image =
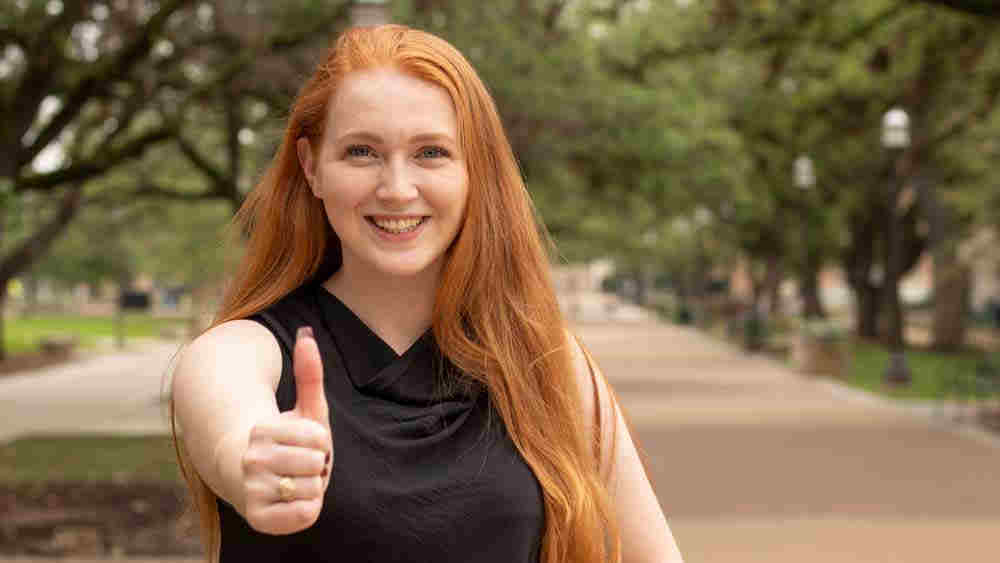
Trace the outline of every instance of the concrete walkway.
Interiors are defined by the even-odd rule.
[[[180,348],[180,342],[154,341],[135,341],[121,352],[90,356],[79,361],[22,374],[16,374],[0,377],[0,413],[4,414],[0,426],[0,443],[28,434],[93,433],[107,432],[127,434],[156,434],[166,432],[166,410],[161,401],[161,389],[175,354]]]
[[[749,355],[691,329],[645,322],[613,325],[582,325],[577,328],[614,386],[648,456],[653,484],[687,563],[792,563],[892,563],[991,562],[998,560],[996,537],[1000,529],[1000,451],[995,440],[978,438],[945,423],[892,408],[831,386],[826,380],[800,376],[769,359]],[[118,355],[38,376],[0,379],[0,436],[23,432],[80,430],[163,431],[158,395],[163,375],[178,345],[160,344],[140,353]]]
[[[687,563],[767,562],[938,563],[945,561],[990,562],[999,560],[996,539],[1000,522],[1000,441],[974,436],[940,420],[916,415],[841,391],[826,380],[796,375],[777,362],[760,356],[748,356],[728,344],[710,339],[691,329],[655,324],[627,326],[592,325],[578,327],[617,392],[647,453],[652,481]]]

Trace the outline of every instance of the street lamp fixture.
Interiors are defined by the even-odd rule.
[[[910,119],[906,111],[897,107],[888,111],[883,118],[883,125],[882,138],[883,146],[889,149],[904,149],[908,147],[910,143]]]
[[[794,162],[794,175],[795,185],[802,190],[809,190],[815,186],[816,178],[813,162],[809,156],[801,155]]]
[[[910,119],[905,110],[897,107],[888,111],[883,117],[882,130],[882,143],[889,154],[890,166],[890,177],[887,230],[888,242],[885,278],[885,286],[888,290],[889,336],[890,361],[883,378],[885,384],[889,386],[899,386],[908,385],[913,378],[905,360],[903,316],[899,288],[902,266],[902,234],[899,228],[897,213],[897,206],[902,187],[902,180],[899,176],[896,165],[900,154],[910,146]]]

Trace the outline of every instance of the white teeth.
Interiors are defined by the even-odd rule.
[[[372,219],[373,222],[380,228],[387,231],[396,233],[409,231],[415,229],[423,220],[423,218],[402,219],[392,219],[384,220]]]

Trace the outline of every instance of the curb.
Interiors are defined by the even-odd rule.
[[[962,413],[964,405],[953,402],[936,402],[893,399],[847,385],[838,381],[820,376],[801,374],[778,359],[759,353],[752,353],[747,356],[779,367],[797,379],[807,381],[821,387],[835,397],[856,403],[892,410],[900,414],[923,420],[934,427],[945,429],[974,440],[989,447],[1000,449],[1000,434],[985,429],[975,422],[963,422],[957,415]],[[708,333],[699,331],[715,341],[733,345],[736,349],[741,350],[738,346],[724,339],[719,339]]]
[[[955,403],[940,403],[918,402],[895,399],[891,399],[832,380],[812,380],[819,386],[824,388],[834,396],[849,401],[892,410],[911,417],[921,419],[937,427],[949,430],[994,448],[1000,449],[1000,436],[982,428],[979,424],[964,422],[955,418],[955,413],[960,412],[963,407]]]

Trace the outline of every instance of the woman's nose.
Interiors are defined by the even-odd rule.
[[[378,199],[395,202],[407,202],[417,198],[418,194],[414,175],[408,169],[407,163],[401,159],[391,159],[384,164],[380,173],[379,183],[376,189],[375,195]]]

